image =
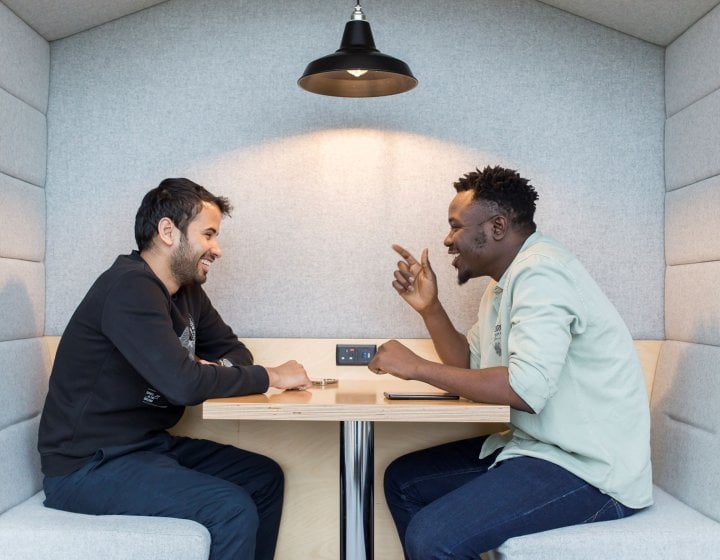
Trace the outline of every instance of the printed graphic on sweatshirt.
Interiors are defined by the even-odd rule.
[[[196,330],[192,316],[188,314],[187,317],[188,325],[180,336],[179,339],[183,347],[187,349],[189,357],[193,360],[195,358],[196,334]]]
[[[194,322],[189,313],[187,317],[188,325],[183,331],[179,338],[181,345],[187,349],[190,358],[194,360],[195,354],[196,332]],[[167,408],[170,404],[162,394],[152,387],[148,387],[143,397],[142,402],[147,405],[160,408]]]
[[[160,393],[152,387],[148,387],[145,392],[143,399],[143,403],[147,405],[159,408],[167,408],[169,405],[169,403],[165,397]]]

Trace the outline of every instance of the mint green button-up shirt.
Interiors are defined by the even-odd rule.
[[[641,508],[652,504],[652,482],[649,441],[650,417],[644,378],[630,333],[616,310],[576,257],[552,239],[536,232],[527,239],[516,257],[497,283],[491,282],[481,300],[477,322],[468,333],[472,369],[499,366],[508,366],[510,386],[534,410],[533,414],[512,409],[509,432],[489,436],[482,449],[483,458],[504,445],[497,462],[519,456],[530,456],[556,463],[630,508]]]

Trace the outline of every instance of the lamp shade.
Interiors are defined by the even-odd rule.
[[[384,54],[376,49],[369,23],[365,19],[359,4],[350,20],[346,24],[340,47],[337,51],[309,63],[298,82],[300,87],[313,93],[341,97],[373,97],[397,94],[410,90],[417,85],[417,81],[405,62]]]

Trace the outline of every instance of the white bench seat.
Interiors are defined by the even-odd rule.
[[[576,526],[510,539],[488,556],[494,560],[585,560],[589,558],[606,558],[628,560],[641,560],[659,558],[674,560],[696,559],[701,560],[720,559],[720,487],[718,483],[720,442],[720,419],[717,413],[717,404],[720,400],[720,384],[717,379],[717,365],[720,361],[720,347],[675,341],[663,341],[651,385],[651,445],[655,502],[653,506],[626,519]]]
[[[100,516],[71,513],[44,507],[44,492],[39,492],[27,500],[0,515],[0,557],[9,560],[81,560],[151,558],[155,560],[194,560],[208,557],[210,545],[210,535],[205,527],[193,521],[160,517],[113,515]]]
[[[591,558],[624,559],[703,559],[720,558],[720,524],[702,514],[655,486],[654,491],[655,505],[624,520],[602,522],[563,528],[510,539],[489,555],[490,560],[587,560]]]

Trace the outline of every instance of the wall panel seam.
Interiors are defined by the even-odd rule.
[[[34,263],[43,264],[44,264],[44,259],[40,260],[29,259],[27,258],[22,258],[6,256],[0,254],[0,260],[9,260]]]
[[[44,185],[39,185],[31,181],[26,178],[20,177],[0,167],[0,174],[5,176],[22,182],[34,187],[39,188],[44,190]],[[47,163],[46,166],[47,168]]]
[[[32,182],[25,179],[22,179],[4,171],[0,170],[0,176],[4,176],[21,182],[28,186],[40,189],[44,191],[44,186],[36,184]]]
[[[703,346],[711,348],[720,348],[720,345],[711,344],[679,339],[668,338],[663,341],[666,342],[672,342],[691,345],[699,346]]]
[[[41,114],[45,118],[47,118],[47,114],[33,105],[29,103],[29,102],[10,91],[1,85],[0,84],[0,89],[6,93],[24,104],[28,107]]]
[[[668,268],[682,266],[689,266],[701,264],[704,264],[720,262],[720,259],[710,259],[712,260],[693,261],[685,262],[671,263],[667,263],[666,266]]]
[[[711,91],[692,101],[680,109],[676,111],[671,114],[666,114],[666,120],[667,120],[690,108],[697,103],[703,100],[717,92],[720,91],[720,88],[716,88]]]
[[[19,341],[23,341],[36,340],[43,341],[46,337],[46,335],[42,335],[30,336],[26,337],[22,337],[7,339],[0,341],[0,345]]]
[[[701,183],[717,177],[720,177],[720,173],[715,173],[717,174],[710,175],[702,179],[700,179],[691,183],[684,184],[674,188],[666,191],[666,196],[671,193],[678,192],[686,188],[695,186]]]

